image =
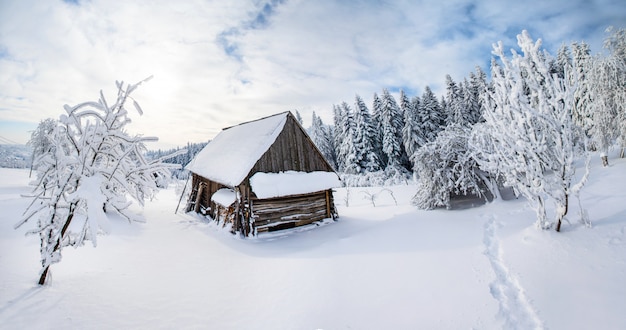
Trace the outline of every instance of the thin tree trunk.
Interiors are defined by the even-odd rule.
[[[608,157],[607,155],[603,155],[601,156],[603,167],[607,167],[609,165],[608,161]]]
[[[562,219],[566,216],[568,212],[569,196],[568,194],[565,194],[565,211],[559,218],[557,222],[556,231],[559,232],[560,232],[561,225],[562,223]]]
[[[53,252],[54,252],[58,251],[61,247],[61,243],[66,232],[72,220],[74,215],[74,210],[76,205],[77,204],[74,203],[70,204],[70,211],[67,218],[65,223],[61,231],[60,237],[54,247]],[[50,265],[47,265],[44,270],[43,270],[38,283],[40,285],[44,285],[46,281],[49,271]]]

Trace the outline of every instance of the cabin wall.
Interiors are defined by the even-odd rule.
[[[215,206],[211,202],[211,198],[214,193],[218,190],[226,186],[210,180],[194,173],[192,173],[192,186],[195,192],[200,191],[199,189],[201,184],[203,185],[199,202],[201,210],[206,210],[213,209]],[[193,193],[192,197],[196,198],[197,193]],[[208,212],[205,214],[209,214]]]
[[[334,218],[335,214],[334,204],[331,190],[309,194],[267,199],[252,199],[252,214],[254,221],[254,227],[257,233],[272,231],[296,227],[305,225],[328,218]]]
[[[271,173],[277,173],[281,171],[287,171],[291,170],[304,172],[321,171],[334,171],[323,157],[317,148],[299,124],[289,115],[288,119],[283,129],[272,146],[268,150],[256,163],[250,173],[262,172]]]

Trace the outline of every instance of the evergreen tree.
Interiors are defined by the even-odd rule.
[[[337,152],[337,156],[339,168],[340,171],[349,174],[357,174],[361,172],[361,168],[357,158],[357,152],[355,147],[356,127],[353,113],[349,106],[345,101],[340,106],[336,107],[340,110],[336,113],[340,115],[339,125],[341,126],[340,135],[337,139],[339,142]]]
[[[387,162],[387,155],[383,152],[383,148],[382,141],[383,141],[382,134],[382,101],[376,92],[373,96],[372,109],[372,120],[374,131],[372,142],[374,150],[379,160],[380,166],[382,168],[386,166]]]
[[[468,91],[467,92],[469,95],[467,104],[469,115],[469,120],[472,125],[481,121],[482,121],[482,114],[484,110],[484,105],[483,98],[487,91],[487,82],[486,75],[478,65],[476,68],[476,73],[470,73],[470,79],[468,83],[466,83]]]
[[[420,129],[424,138],[424,142],[434,141],[439,133],[443,128],[444,122],[444,118],[443,111],[436,97],[428,85],[426,86],[422,95],[420,105],[418,108],[418,117],[421,124]]]
[[[620,157],[626,157],[626,69],[626,29],[622,28],[616,30],[612,27],[608,27],[607,31],[609,35],[604,42],[604,47],[610,51],[609,60],[613,68],[615,82],[611,87],[610,93],[616,106],[617,116],[616,120],[617,126],[617,134],[621,142],[621,152]]]
[[[573,57],[571,63],[571,70],[566,78],[569,79],[571,84],[575,84],[576,88],[574,92],[574,105],[572,111],[573,120],[585,133],[586,137],[591,137],[591,130],[593,125],[592,112],[592,101],[590,91],[591,85],[590,74],[592,70],[593,63],[589,47],[585,42],[572,44]],[[564,69],[568,65],[565,59],[566,54],[562,54],[563,59],[560,61],[565,62]],[[597,148],[593,144],[592,148]]]
[[[325,158],[333,168],[337,170],[336,158],[333,145],[333,141],[329,135],[330,129],[325,125],[320,117],[316,115],[315,111],[313,111],[312,116],[311,126],[308,131],[311,138],[313,142],[317,147]]]
[[[558,50],[556,62],[557,66],[557,73],[560,78],[569,78],[565,75],[571,73],[573,66],[572,58],[569,47],[564,44]]]
[[[608,154],[609,148],[613,145],[620,134],[619,119],[620,113],[626,111],[625,106],[626,98],[624,90],[626,86],[625,82],[624,71],[620,69],[619,64],[613,57],[605,57],[595,59],[591,73],[591,82],[589,92],[593,101],[590,104],[591,116],[593,123],[589,131],[593,140],[594,145],[600,153],[604,166],[608,166]]]
[[[295,110],[295,117],[298,122],[299,123],[301,124],[299,125],[303,125],[303,119],[301,115],[298,110]]]
[[[333,122],[334,124],[332,128],[332,144],[335,151],[336,159],[336,167],[337,171],[342,171],[343,167],[342,159],[340,159],[339,154],[340,147],[342,142],[341,139],[343,135],[343,126],[341,121],[342,119],[342,111],[340,107],[336,105],[333,105]]]
[[[443,118],[439,131],[443,130],[451,121],[450,117],[450,113],[449,106],[448,104],[445,96],[441,96],[439,103],[440,105],[442,120]]]
[[[446,75],[446,105],[447,117],[446,126],[454,123],[462,125],[468,125],[469,123],[468,117],[463,101],[464,103],[463,89],[456,84],[450,75]]]
[[[403,157],[405,153],[402,144],[402,118],[400,110],[394,98],[387,89],[383,89],[381,109],[382,148],[387,160],[386,167],[394,167],[398,168],[403,166]]]
[[[400,106],[401,110],[404,115],[404,126],[402,130],[402,134],[403,144],[406,151],[407,155],[411,156],[416,152],[418,148],[424,144],[423,138],[421,134],[420,123],[418,118],[419,98],[415,97],[411,102],[402,90],[400,96]]]
[[[358,162],[362,170],[369,172],[374,172],[380,170],[380,162],[374,148],[375,133],[376,134],[369,110],[359,95],[356,95],[355,100],[355,140],[354,144]]]

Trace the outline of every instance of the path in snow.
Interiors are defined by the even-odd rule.
[[[497,223],[495,215],[484,216],[487,220],[484,226],[484,234],[483,243],[485,247],[484,253],[489,260],[491,267],[495,274],[495,279],[490,285],[490,289],[491,295],[499,302],[499,314],[504,320],[504,324],[503,328],[510,329],[543,329],[542,322],[528,300],[523,289],[515,275],[511,273],[502,260],[502,248],[496,234]]]

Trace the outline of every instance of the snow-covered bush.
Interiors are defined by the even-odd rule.
[[[126,107],[127,101],[132,101],[135,109],[142,115],[142,109],[130,95],[141,83],[130,85],[117,82],[117,100],[109,105],[101,91],[99,101],[82,103],[72,107],[65,105],[65,114],[61,115],[58,123],[48,135],[49,147],[34,160],[34,167],[38,173],[32,196],[32,202],[27,209],[24,217],[15,227],[20,226],[30,220],[36,221],[36,228],[28,233],[39,234],[42,269],[40,274],[39,285],[45,284],[50,265],[60,261],[62,248],[69,245],[80,246],[88,239],[96,246],[96,236],[100,230],[108,230],[106,212],[116,212],[130,221],[139,219],[129,212],[130,197],[143,206],[144,200],[153,196],[157,190],[156,178],[169,178],[169,169],[180,165],[162,163],[163,158],[148,162],[144,157],[146,141],[157,141],[156,137],[130,136],[124,129],[130,121]]]
[[[471,153],[468,147],[468,142],[471,132],[471,127],[459,124],[452,124],[439,133],[435,141],[427,143],[412,156],[415,174],[418,176],[417,191],[412,200],[413,204],[422,209],[432,209],[438,207],[450,207],[450,195],[468,195],[485,196],[486,178],[481,172],[475,160],[471,157]]]

